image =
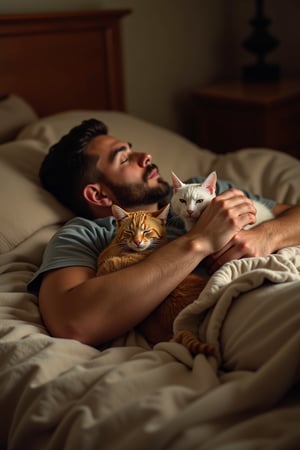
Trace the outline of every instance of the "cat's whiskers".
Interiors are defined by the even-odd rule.
[[[167,242],[166,227],[167,218],[169,210],[169,205],[156,212],[146,212],[140,211],[130,213],[119,207],[112,208],[113,213],[117,221],[117,225],[116,234],[113,240],[103,251],[98,258],[98,268],[97,275],[101,276],[124,268],[143,260],[157,248]],[[197,275],[190,275],[166,297],[165,301],[154,310],[143,322],[138,325],[138,329],[151,345],[155,344],[162,341],[167,341],[171,339],[173,335],[173,322],[179,311],[196,299],[203,288],[205,284],[205,280],[201,280]],[[207,353],[211,347],[186,333],[184,329],[174,336],[174,341],[180,343],[190,350],[193,354],[200,353]]]
[[[201,184],[190,183],[190,184],[183,183],[173,172],[172,177],[174,192],[171,203],[174,213],[180,217],[184,223],[186,231],[190,230],[203,212],[207,206],[216,195],[216,191],[215,191],[217,179],[216,172],[212,172]],[[274,217],[272,211],[259,201],[253,200],[255,206],[257,211],[256,224],[272,219]],[[243,228],[248,229],[254,225],[249,225]]]
[[[174,190],[174,194],[171,202],[174,212],[183,220],[186,230],[189,231],[197,221],[207,205],[215,196],[215,187],[217,178],[215,172],[212,172],[202,183],[190,184],[183,183],[175,174],[172,174],[172,178]]]

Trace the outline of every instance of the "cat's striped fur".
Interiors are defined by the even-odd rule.
[[[169,205],[156,212],[139,211],[135,212],[128,212],[113,204],[112,210],[117,222],[117,228],[115,237],[98,258],[98,268],[97,275],[101,276],[136,263],[149,255],[153,250],[166,242],[166,222],[169,209]],[[141,323],[137,326],[138,330],[152,346],[159,342],[172,340],[182,344],[194,354],[198,353],[213,354],[213,347],[207,343],[201,341],[186,330],[182,330],[173,337],[173,323],[175,318],[181,310],[195,300],[206,285],[206,281],[197,275],[191,274],[184,279],[152,313]]]

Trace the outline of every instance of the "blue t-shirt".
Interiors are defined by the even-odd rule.
[[[67,222],[52,238],[49,242],[44,252],[42,264],[31,281],[28,286],[29,291],[36,294],[39,290],[43,274],[48,271],[60,268],[74,266],[83,266],[88,267],[96,271],[97,267],[97,261],[99,253],[110,243],[114,236],[116,227],[115,219],[112,217],[91,220],[80,217],[76,217]],[[183,222],[170,212],[167,224],[167,236],[169,241],[181,236],[185,232]],[[247,192],[243,191],[249,198],[257,200],[261,202],[271,209],[275,206],[275,202]],[[229,182],[218,180],[216,190],[217,195],[226,190],[235,186]],[[201,183],[205,177],[198,177],[188,180],[188,182]],[[200,273],[204,275],[202,266]]]

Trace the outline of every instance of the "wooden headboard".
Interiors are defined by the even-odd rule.
[[[123,68],[120,23],[121,18],[131,10],[98,10],[96,11],[85,11],[24,14],[0,14],[0,95],[13,93],[22,97],[31,104],[40,117],[69,109],[93,109],[124,110]]]

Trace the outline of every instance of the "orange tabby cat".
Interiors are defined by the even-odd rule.
[[[98,257],[98,268],[97,275],[103,275],[134,264],[148,256],[153,250],[166,242],[166,223],[169,210],[169,205],[155,212],[138,211],[134,212],[128,212],[116,205],[112,206],[112,211],[117,223],[116,235],[112,241]],[[180,311],[195,300],[206,284],[205,280],[196,275],[191,274],[176,287],[168,296],[137,328],[151,345],[172,339],[183,344],[194,354],[200,353],[213,354],[213,348],[209,344],[201,342],[187,330],[182,330],[173,337],[173,321]]]

